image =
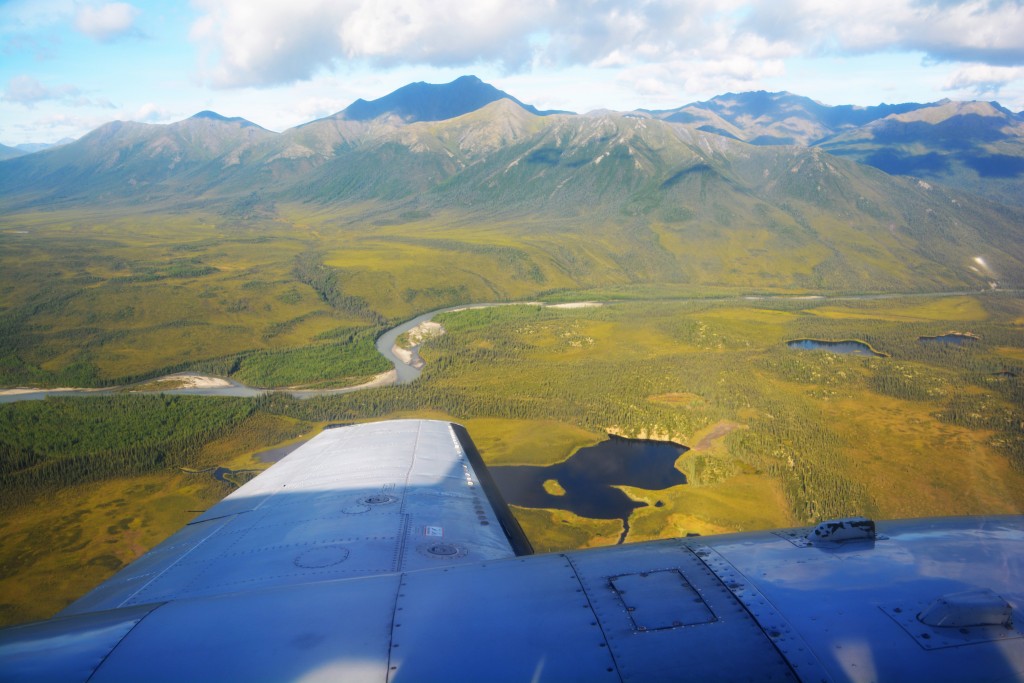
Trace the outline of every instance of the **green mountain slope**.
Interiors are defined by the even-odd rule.
[[[522,244],[548,244],[529,253],[538,287],[566,285],[550,273],[572,272],[576,284],[600,281],[600,271],[616,282],[668,282],[750,287],[794,287],[835,290],[916,290],[1005,285],[1022,281],[1024,258],[1021,212],[935,185],[892,176],[812,148],[755,146],[643,116],[615,114],[535,117],[510,104],[496,103],[467,116],[441,122],[412,124],[352,140],[296,183],[268,193],[278,201],[301,200],[327,206],[372,201],[374,223],[409,222],[408,216],[457,216],[460,222],[496,226]],[[993,264],[991,274],[971,270],[979,254]],[[584,241],[604,256],[573,257]]]
[[[904,291],[1009,286],[1024,283],[1024,212],[930,182],[896,177],[812,147],[750,144],[647,113],[538,116],[511,99],[499,99],[453,119],[405,123],[394,112],[361,122],[333,116],[279,134],[208,112],[168,126],[115,122],[60,148],[1,163],[0,201],[10,211],[39,206],[137,211],[213,211],[231,219],[273,218],[280,206],[302,204],[316,212],[340,215],[369,240],[385,225],[388,240],[417,239],[425,224],[434,232],[440,215],[447,225],[475,226],[469,245],[444,237],[442,250],[492,249],[516,287],[488,286],[492,296],[502,297],[554,288],[653,282],[844,291]],[[764,120],[797,110],[827,125],[854,126],[857,118],[873,120],[832,138],[829,144],[849,158],[906,139],[911,131],[941,132],[928,138],[952,144],[969,130],[995,154],[1013,157],[1014,114],[981,105],[918,107],[882,118],[887,109],[832,111],[803,98],[720,100],[714,108],[735,126],[757,113]],[[982,258],[991,270],[979,271],[974,259]],[[378,295],[368,284],[362,298]],[[988,128],[969,124],[979,118]]]
[[[209,190],[223,173],[240,164],[254,144],[278,135],[243,119],[229,119],[210,112],[202,112],[190,118],[170,125],[160,125],[116,121],[104,125],[77,141],[7,161],[0,179],[0,197],[14,197],[13,205],[99,205],[112,201],[148,202],[174,195],[188,195]]]

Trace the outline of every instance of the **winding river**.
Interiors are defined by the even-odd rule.
[[[378,351],[395,368],[364,384],[336,389],[269,389],[252,387],[227,378],[201,376],[194,373],[179,373],[159,378],[156,382],[192,379],[201,380],[198,386],[133,391],[130,386],[116,386],[108,388],[68,388],[48,389],[26,388],[0,390],[0,403],[34,400],[42,400],[49,396],[62,396],[81,397],[111,395],[125,393],[251,397],[273,392],[287,393],[296,398],[303,399],[321,396],[347,393],[377,387],[411,383],[419,377],[422,371],[422,363],[418,361],[418,345],[411,348],[412,357],[408,362],[395,354],[395,345],[400,336],[442,313],[511,305],[531,305],[561,307],[599,304],[550,304],[539,302],[510,302],[471,304],[441,308],[418,316],[387,331],[378,338],[375,344]]]
[[[118,386],[107,388],[67,388],[51,389],[23,388],[0,390],[0,404],[30,400],[41,400],[49,396],[73,396],[80,397],[117,394],[127,392],[137,393],[251,397],[273,392],[281,392],[302,399],[320,396],[346,393],[395,384],[407,384],[416,380],[422,372],[417,346],[411,349],[412,357],[408,362],[394,353],[395,343],[401,335],[442,313],[510,305],[530,305],[564,308],[604,304],[593,301],[573,303],[515,302],[469,304],[442,308],[422,314],[387,331],[376,340],[376,348],[395,368],[364,384],[338,389],[269,389],[250,387],[230,379],[200,376],[193,373],[180,373],[163,377],[156,381],[190,378],[202,380],[201,384],[216,384],[216,386],[198,386],[134,391],[128,386]],[[714,300],[750,301],[755,300],[790,299],[829,300],[833,301],[894,298],[899,297],[940,297],[969,295],[982,293],[977,291],[836,296],[782,296],[778,295],[729,297]],[[672,301],[685,301],[688,299],[665,299]]]

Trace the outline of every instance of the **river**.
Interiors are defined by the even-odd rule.
[[[397,339],[403,334],[442,313],[509,305],[532,305],[564,308],[605,304],[590,301],[572,303],[516,302],[468,304],[442,308],[422,314],[383,333],[376,341],[376,348],[395,369],[361,385],[337,389],[269,389],[250,387],[230,379],[200,376],[193,373],[181,373],[161,378],[157,381],[189,377],[216,383],[218,386],[198,386],[183,388],[144,390],[133,391],[129,386],[118,386],[107,388],[76,388],[42,389],[34,388],[0,389],[0,404],[30,400],[41,400],[49,396],[68,396],[81,397],[118,394],[128,392],[135,393],[251,397],[277,391],[302,399],[318,396],[347,393],[376,387],[412,383],[422,374],[422,366],[417,367],[418,346],[412,348],[412,359],[407,363],[393,352]],[[771,295],[726,297],[707,299],[686,298],[672,299],[641,299],[618,302],[641,301],[669,301],[673,302],[700,301],[804,300],[825,301],[863,300],[903,297],[936,297],[976,295],[982,291],[860,295],[826,297],[821,295],[802,296]]]

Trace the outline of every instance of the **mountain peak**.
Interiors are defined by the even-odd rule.
[[[356,121],[366,121],[389,115],[395,116],[407,123],[422,121],[435,121],[451,119],[477,110],[497,100],[507,99],[533,114],[542,115],[562,112],[541,112],[531,105],[525,105],[517,99],[472,75],[464,75],[447,84],[430,84],[421,81],[404,86],[381,98],[370,101],[359,98],[335,117]]]
[[[196,119],[209,119],[221,121],[225,121],[229,119],[213,111],[209,110],[204,110],[195,114],[189,118]]]
[[[210,110],[203,110],[186,119],[186,121],[201,121],[205,120],[214,121],[221,123],[229,123],[236,124],[243,127],[250,127],[263,128],[248,120],[241,117],[227,117]]]

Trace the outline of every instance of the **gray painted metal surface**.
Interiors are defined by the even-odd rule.
[[[514,552],[450,423],[406,420],[328,429],[196,518],[193,522],[61,613],[68,614],[246,590],[392,572],[514,556]]]
[[[199,680],[510,681],[888,681],[1024,681],[1024,615],[1024,516],[878,522],[876,537],[821,542],[811,528],[665,541],[538,556],[514,556],[471,466],[464,468],[465,445],[446,422],[404,421],[330,430],[207,512],[186,529],[68,609],[64,618],[0,631],[0,680],[161,681]]]

